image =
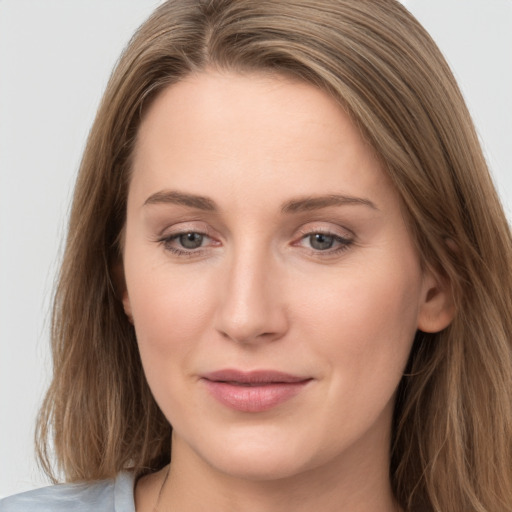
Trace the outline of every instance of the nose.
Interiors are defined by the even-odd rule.
[[[248,248],[233,255],[224,276],[222,284],[224,289],[221,294],[216,317],[216,329],[223,336],[237,342],[247,344],[260,343],[264,341],[274,341],[282,337],[288,329],[288,319],[282,286],[283,274],[270,254]]]

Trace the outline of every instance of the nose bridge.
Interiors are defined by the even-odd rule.
[[[225,287],[219,307],[217,318],[217,330],[230,339],[245,343],[265,339],[278,339],[286,329],[286,320],[285,313],[279,290],[279,281],[275,258],[270,249],[263,244],[255,243],[247,240],[232,249],[224,282]]]

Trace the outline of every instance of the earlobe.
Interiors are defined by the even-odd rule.
[[[132,325],[134,324],[132,312],[131,305],[127,290],[125,285],[125,287],[122,296],[122,298],[123,308],[127,317],[129,321]]]
[[[418,329],[424,332],[433,333],[441,331],[450,325],[455,315],[455,308],[452,290],[448,279],[444,279],[428,271],[424,278],[424,283],[422,299],[418,316]]]
[[[133,316],[125,279],[124,270],[122,262],[119,262],[112,266],[112,272],[114,280],[114,284],[117,296],[122,302],[124,311],[130,323],[133,324]]]

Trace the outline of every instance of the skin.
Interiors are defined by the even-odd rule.
[[[135,494],[137,510],[203,510],[206,502],[210,511],[397,511],[388,476],[391,423],[395,392],[406,363],[416,330],[439,331],[451,321],[450,299],[439,278],[421,267],[402,214],[399,198],[376,156],[347,115],[328,95],[312,86],[278,76],[209,72],[193,75],[163,91],[152,104],[139,129],[128,201],[124,248],[124,309],[134,324],[147,379],[159,405],[173,427],[172,466],[138,481]],[[277,370],[311,379],[296,396],[264,412],[242,412],[225,406],[212,397],[201,378],[205,373],[225,368]],[[185,233],[202,233],[198,248],[183,248]],[[336,203],[303,200],[340,195]],[[200,201],[176,196],[176,192],[208,199]]]

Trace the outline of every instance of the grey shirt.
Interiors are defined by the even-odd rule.
[[[122,472],[113,480],[107,480],[90,483],[60,484],[30,491],[19,494],[0,500],[0,512],[135,512],[134,495],[134,475],[127,472]]]

